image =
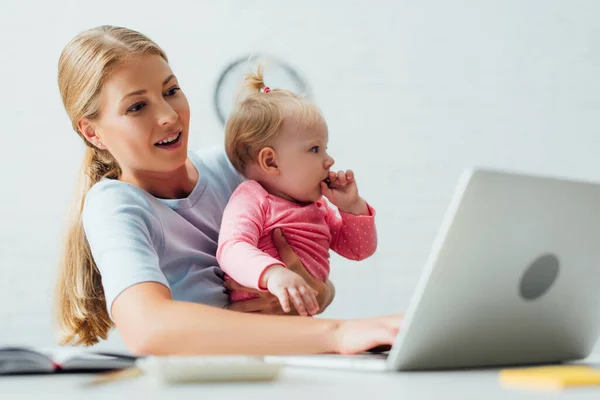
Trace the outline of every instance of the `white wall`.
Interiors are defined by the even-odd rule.
[[[334,257],[332,278],[338,287],[337,299],[325,315],[339,317],[361,316],[401,310],[406,306],[461,169],[476,164],[598,180],[600,168],[596,145],[600,114],[600,51],[599,2],[546,0],[448,1],[237,1],[105,2],[3,0],[0,6],[1,85],[0,114],[2,118],[0,238],[0,343],[52,344],[51,299],[62,227],[82,149],[62,107],[56,83],[56,65],[61,48],[79,31],[101,24],[125,25],[148,34],[166,50],[192,106],[192,148],[222,142],[222,131],[211,104],[216,77],[229,60],[255,50],[277,55],[298,67],[308,80],[316,100],[326,114],[330,128],[330,147],[339,167],[355,169],[362,194],[377,208],[380,243],[377,255],[357,265]]]

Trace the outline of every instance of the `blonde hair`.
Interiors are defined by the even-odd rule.
[[[282,123],[286,117],[294,117],[297,123],[304,127],[309,127],[321,119],[321,112],[315,105],[306,98],[287,90],[267,88],[264,81],[264,67],[259,65],[256,73],[251,72],[246,75],[243,88],[240,94],[241,100],[232,111],[226,123],[225,142],[225,148],[229,159],[238,172],[245,175],[247,168],[251,163],[256,162],[260,150],[267,146],[271,146],[280,132]]]
[[[87,145],[80,171],[74,200],[71,207],[62,254],[56,292],[56,318],[59,330],[61,344],[90,345],[97,343],[99,338],[106,339],[109,331],[113,325],[109,317],[101,277],[93,257],[83,228],[81,215],[87,192],[94,184],[104,178],[118,179],[122,172],[116,161],[108,151],[99,149],[89,143],[78,129],[77,124],[84,117],[92,120],[100,116],[99,97],[104,84],[113,72],[126,61],[144,55],[158,55],[169,61],[161,48],[141,33],[123,27],[101,26],[82,32],[70,41],[61,53],[58,64],[58,84],[63,103],[74,129]]]

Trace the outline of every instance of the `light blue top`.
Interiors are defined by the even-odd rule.
[[[222,147],[189,152],[189,157],[199,173],[199,180],[187,199],[159,199],[136,186],[116,180],[105,179],[95,184],[87,194],[83,211],[83,226],[95,261],[101,274],[109,314],[112,318],[111,308],[116,297],[127,288],[142,282],[159,282],[169,288],[173,299],[222,307],[228,304],[228,296],[223,286],[223,273],[216,260],[219,230],[224,209],[233,191],[244,180],[231,165]]]

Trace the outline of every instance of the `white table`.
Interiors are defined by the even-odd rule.
[[[46,399],[53,398],[65,400],[76,399],[166,399],[234,399],[239,400],[262,399],[291,400],[295,399],[310,400],[343,398],[348,399],[360,398],[423,399],[484,399],[488,400],[505,399],[539,399],[553,397],[572,399],[600,399],[600,387],[569,388],[560,392],[537,391],[503,388],[498,381],[498,370],[493,369],[468,371],[401,373],[370,373],[285,367],[278,381],[268,382],[208,384],[191,384],[167,386],[152,381],[144,377],[136,378],[95,386],[85,386],[94,375],[56,375],[0,377],[0,399]],[[586,364],[600,367],[600,354],[587,359]]]

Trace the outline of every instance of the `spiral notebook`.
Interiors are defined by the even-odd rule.
[[[122,369],[134,366],[137,357],[127,354],[88,351],[84,349],[70,348],[57,348],[47,349],[28,347],[0,347],[0,375],[65,373],[84,372],[96,372]]]

